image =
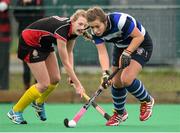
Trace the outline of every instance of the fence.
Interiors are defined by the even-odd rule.
[[[119,11],[131,14],[133,16],[142,23],[151,36],[153,40],[154,45],[154,49],[152,57],[149,63],[149,65],[176,65],[180,64],[178,63],[180,56],[180,21],[180,6],[172,6],[168,5],[164,6],[145,6],[147,5],[139,6],[131,6],[125,5],[127,6],[102,6],[103,9],[108,12]],[[97,52],[95,47],[92,43],[88,42],[86,42],[83,38],[79,37],[77,40],[77,44],[75,47],[74,52],[75,60],[75,64],[79,66],[94,65],[98,65]],[[77,9],[81,8],[86,9],[90,7],[88,6],[82,6],[65,5],[63,6],[55,6],[33,7],[29,7],[25,9],[30,9],[38,10],[42,8],[46,10],[46,16],[57,15],[64,16],[68,16],[68,17]],[[21,7],[10,6],[11,14],[14,9],[24,9]],[[109,54],[111,54],[111,49],[112,45],[107,45]],[[13,29],[15,29],[16,24],[15,26],[13,23]],[[14,37],[16,36],[14,33]]]

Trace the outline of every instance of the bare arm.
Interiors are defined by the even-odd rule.
[[[76,41],[75,40],[71,40],[67,42],[67,50],[69,58],[70,63],[72,66],[73,68],[74,66],[74,59],[73,52],[74,46]]]
[[[109,58],[108,53],[106,47],[104,43],[100,43],[102,44],[99,44],[96,46],[98,51],[99,60],[101,67],[103,71],[108,70],[109,70],[110,66],[109,65]]]
[[[57,39],[57,44],[59,55],[66,71],[67,73],[74,83],[76,87],[76,92],[82,95],[83,91],[84,93],[84,88],[82,86],[75,73],[69,59],[68,52],[66,45],[67,45],[66,42],[65,42],[61,40]]]
[[[132,40],[130,44],[127,49],[129,51],[132,53],[133,52],[138,48],[143,41],[144,39],[144,37],[141,33],[137,27],[135,27],[130,35],[133,39]]]
[[[132,38],[132,40],[128,47],[124,50],[120,57],[119,62],[119,67],[123,68],[123,69],[130,65],[131,59],[131,55],[140,45],[144,39],[144,37],[141,33],[138,28],[135,27],[130,35]]]

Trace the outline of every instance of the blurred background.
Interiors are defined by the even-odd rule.
[[[153,39],[154,46],[152,58],[142,72],[139,77],[145,84],[150,92],[155,98],[158,103],[179,103],[180,101],[180,53],[180,0],[77,0],[43,0],[43,4],[39,6],[21,6],[17,5],[17,0],[11,0],[11,4],[9,6],[9,15],[11,27],[11,36],[12,38],[10,50],[10,63],[9,68],[10,72],[9,77],[9,88],[0,90],[0,102],[15,102],[21,95],[24,91],[24,87],[22,79],[23,67],[22,62],[16,58],[18,35],[18,23],[14,15],[14,10],[19,10],[23,12],[20,17],[25,17],[24,22],[28,18],[33,17],[26,14],[29,11],[43,11],[43,17],[55,15],[70,17],[72,13],[78,9],[86,9],[95,5],[101,6],[106,12],[118,11],[127,13],[133,16],[142,23]],[[91,95],[97,90],[100,83],[101,72],[99,66],[96,48],[93,44],[84,40],[83,38],[79,37],[74,50],[75,69],[78,74],[78,76],[86,88],[88,94]],[[82,102],[75,94],[74,90],[66,83],[67,76],[64,72],[63,67],[61,67],[62,73],[62,80],[57,90],[49,98],[48,102]],[[111,102],[110,90],[105,90],[103,94],[97,100],[100,102]],[[128,99],[129,102],[133,102],[136,100],[129,96]],[[111,54],[111,45],[107,45],[109,54]],[[33,77],[30,82],[34,82]],[[62,66],[60,60],[59,62],[60,66]]]

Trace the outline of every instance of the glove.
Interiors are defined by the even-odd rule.
[[[102,75],[101,82],[102,87],[106,89],[107,88],[111,85],[111,81],[108,81],[109,75],[110,77],[110,72],[107,70],[105,70]]]
[[[124,50],[121,56],[121,68],[123,69],[128,66],[129,66],[131,59],[131,51],[125,50]]]

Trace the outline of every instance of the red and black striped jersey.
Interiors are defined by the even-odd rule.
[[[57,38],[66,42],[69,40],[74,39],[78,36],[72,34],[72,27],[70,19],[68,18],[56,16],[52,16],[50,17],[49,17],[38,20],[31,24],[22,31],[22,36],[24,40],[26,43],[27,44],[33,47],[47,47],[44,45],[52,45],[52,43],[57,44]]]

